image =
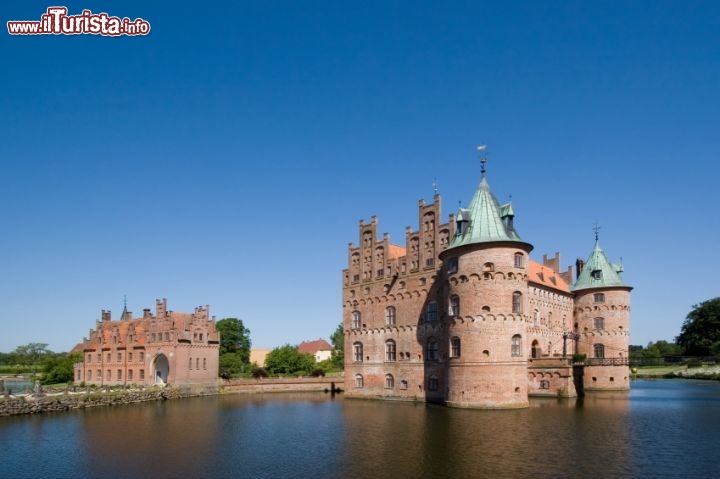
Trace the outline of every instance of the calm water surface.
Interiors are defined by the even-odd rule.
[[[508,411],[461,410],[421,404],[334,399],[324,395],[233,395],[103,408],[52,415],[0,418],[0,477],[5,478],[186,478],[338,478],[423,478],[428,477],[479,478],[602,478],[606,477],[679,478],[720,478],[720,383],[673,380],[635,381],[630,394],[595,394],[580,400],[532,400],[529,409]]]

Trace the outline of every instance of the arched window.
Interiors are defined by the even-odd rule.
[[[603,358],[605,357],[604,352],[604,345],[602,344],[595,344],[593,347],[594,357],[597,358]]]
[[[391,326],[395,326],[396,320],[396,310],[394,306],[388,306],[386,309],[386,325]]]
[[[450,316],[458,316],[460,313],[460,300],[459,296],[453,294],[450,298],[450,310],[449,312]]]
[[[538,326],[539,320],[539,312],[536,308],[533,313],[533,324],[534,326]]]
[[[401,380],[400,383],[400,389],[407,389],[408,387],[408,381],[406,380]]]
[[[428,303],[426,310],[426,321],[434,321],[438,319],[438,311],[437,302],[433,301],[432,301]]]
[[[430,337],[427,341],[426,354],[426,359],[429,361],[434,361],[438,360],[438,345],[437,341],[434,337]]]
[[[522,344],[521,335],[517,334],[513,336],[512,335],[511,348],[511,356],[516,357],[520,357],[522,354]]]
[[[358,388],[363,388],[364,384],[363,377],[361,374],[356,374],[355,377],[355,387]]]
[[[456,358],[460,357],[461,353],[461,341],[459,337],[453,337],[451,340],[451,357]]]
[[[353,356],[354,362],[362,362],[363,360],[363,344],[360,342],[357,342],[353,343]]]
[[[512,313],[517,314],[521,314],[522,312],[522,294],[517,291],[513,293],[512,298]]]
[[[396,361],[396,344],[394,340],[388,340],[385,344],[385,351],[386,361]]]
[[[531,348],[531,357],[534,359],[540,358],[541,354],[541,348],[538,341],[536,340],[535,339],[532,343]]]
[[[514,266],[520,268],[522,268],[524,264],[524,257],[522,253],[515,253],[514,258]]]
[[[604,330],[604,318],[600,317],[596,317],[598,318],[594,318],[594,329],[599,330]]]
[[[353,311],[352,316],[352,329],[360,329],[361,327],[361,315],[360,311]]]
[[[386,374],[385,377],[385,387],[386,389],[390,389],[394,388],[394,378],[392,374]]]

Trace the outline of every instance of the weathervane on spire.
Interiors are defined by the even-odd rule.
[[[480,156],[481,170],[481,175],[484,177],[486,170],[485,166],[487,162],[486,154],[485,153],[487,146],[485,145],[478,145],[477,148],[478,151]]]
[[[598,223],[597,220],[594,224],[593,230],[595,234],[595,241],[597,242],[599,239],[599,232],[601,228]]]
[[[124,305],[124,309],[127,309],[127,297],[125,293],[123,296]]]

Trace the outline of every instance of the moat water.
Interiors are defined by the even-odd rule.
[[[720,476],[720,382],[676,380],[634,381],[630,394],[592,394],[580,400],[533,399],[529,409],[504,411],[461,410],[423,404],[354,400],[320,394],[228,395],[84,410],[58,414],[0,418],[0,477],[5,478],[426,478],[708,478]]]

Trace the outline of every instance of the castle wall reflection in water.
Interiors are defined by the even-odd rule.
[[[65,414],[0,418],[0,435],[4,438],[0,477],[123,477],[130,478],[321,477],[495,477],[715,477],[720,465],[714,446],[720,439],[720,383],[672,380],[634,382],[630,393],[591,394],[583,399],[533,399],[529,409],[497,411],[453,409],[433,405],[329,398],[325,395],[231,395],[71,412]]]

